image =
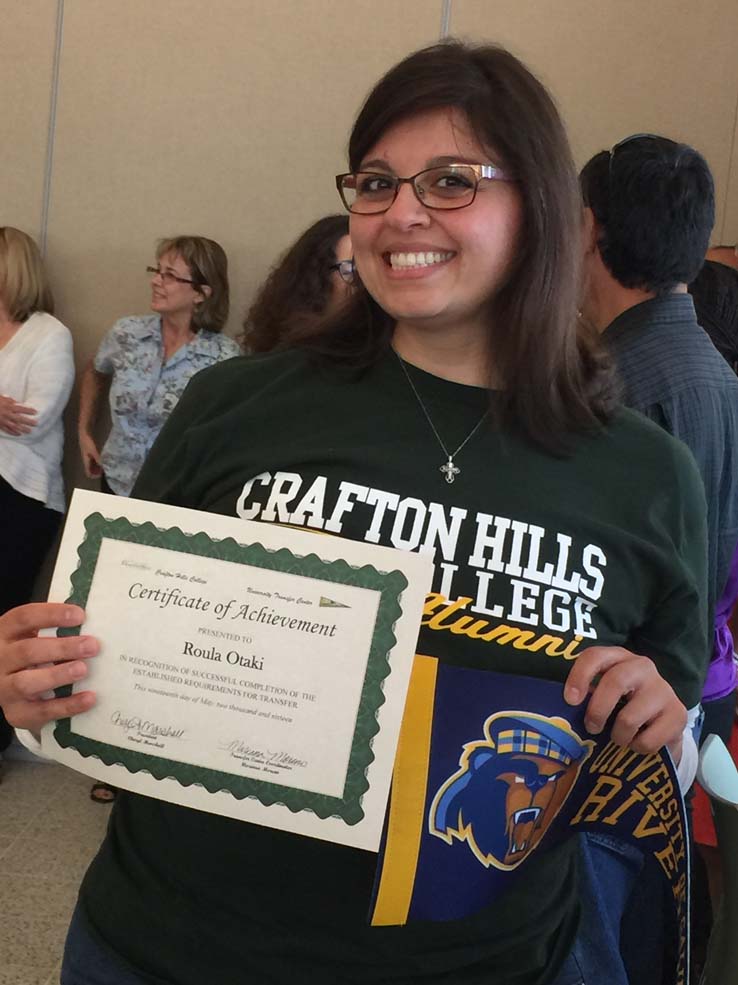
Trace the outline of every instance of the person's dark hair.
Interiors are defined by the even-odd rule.
[[[580,295],[581,237],[581,203],[576,173],[564,127],[550,94],[522,63],[502,47],[449,41],[418,50],[394,67],[373,88],[357,117],[349,143],[349,167],[355,170],[384,132],[401,120],[432,109],[456,108],[465,114],[476,137],[518,181],[523,201],[523,220],[518,257],[508,281],[494,299],[489,324],[491,350],[503,388],[498,416],[550,451],[561,452],[569,446],[569,434],[594,430],[607,418],[613,402],[609,368],[598,344],[577,330],[577,308]],[[352,300],[334,320],[303,342],[323,358],[360,368],[376,360],[389,344],[393,323],[359,284]]]
[[[708,247],[715,214],[713,177],[704,158],[693,148],[656,135],[643,135],[628,139],[615,146],[611,152],[603,151],[594,156],[582,169],[580,180],[584,203],[591,208],[598,227],[598,245],[603,262],[614,278],[626,288],[638,288],[658,294],[667,293],[679,284],[692,282],[700,270]]]
[[[696,278],[688,287],[694,301],[698,322],[710,337],[714,345],[734,370],[738,373],[738,270],[718,262],[714,262],[707,260]]]
[[[262,352],[291,347],[307,336],[313,335],[321,321],[332,298],[334,281],[330,267],[337,260],[350,257],[336,257],[335,248],[340,239],[349,233],[348,215],[337,214],[327,216],[312,224],[279,259],[261,287],[244,320],[242,340],[247,351]]]
[[[206,284],[210,289],[210,293],[203,296],[203,300],[195,307],[192,318],[192,329],[197,332],[202,329],[215,333],[220,332],[226,323],[229,310],[229,289],[227,256],[220,244],[206,237],[181,235],[162,239],[157,244],[156,256],[158,261],[166,253],[178,254],[185,263],[193,280],[193,286],[196,290]]]

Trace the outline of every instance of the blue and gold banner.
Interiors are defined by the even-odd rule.
[[[688,985],[689,949],[688,917],[689,863],[684,805],[674,767],[667,752],[645,755],[614,745],[607,735],[590,736],[584,725],[585,706],[571,707],[564,701],[562,685],[541,680],[441,665],[435,658],[418,656],[415,661],[397,753],[385,834],[380,854],[371,919],[372,925],[398,925],[417,920],[454,920],[470,915],[493,902],[522,877],[531,858],[578,832],[606,833],[637,847],[662,873],[673,901],[674,977],[676,985]]]

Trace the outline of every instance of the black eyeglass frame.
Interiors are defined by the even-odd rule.
[[[417,200],[426,208],[438,211],[453,211],[469,207],[475,201],[481,180],[494,180],[512,182],[518,180],[496,165],[490,164],[471,164],[464,162],[452,162],[448,164],[423,169],[410,177],[400,177],[381,172],[363,171],[349,172],[336,175],[335,180],[336,186],[343,205],[353,215],[374,215],[386,213],[395,202],[402,184],[410,184]],[[420,176],[433,171],[440,171],[462,167],[474,173],[475,183],[472,195],[469,201],[459,205],[442,206],[432,205],[425,201],[416,183]],[[343,184],[344,180],[359,175],[369,175],[394,182],[394,192],[392,200],[384,207],[367,212],[355,211],[345,199]]]
[[[345,283],[353,283],[355,275],[355,265],[353,259],[335,262],[327,267],[331,271],[336,271]]]
[[[205,286],[203,281],[199,281],[192,279],[186,279],[167,271],[163,273],[158,267],[150,266],[145,267],[146,272],[152,276],[158,275],[164,279],[164,277],[168,278],[178,283],[189,284],[195,287]]]

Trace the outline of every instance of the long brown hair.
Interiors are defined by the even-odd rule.
[[[349,232],[348,216],[343,213],[324,217],[311,225],[279,259],[261,287],[244,320],[242,342],[247,350],[253,352],[267,352],[277,348],[289,348],[300,343],[302,339],[313,335],[320,326],[333,294],[333,280],[330,267],[338,258],[335,253],[336,244]]]
[[[608,418],[615,400],[608,361],[600,349],[599,341],[578,324],[577,309],[580,296],[582,207],[576,171],[563,124],[550,94],[519,60],[502,47],[449,41],[413,53],[389,71],[371,91],[356,120],[349,142],[349,167],[355,171],[384,132],[399,121],[425,111],[449,107],[464,112],[480,144],[494,151],[496,160],[517,177],[523,201],[523,226],[518,259],[508,281],[491,303],[488,336],[497,374],[503,380],[504,394],[499,416],[539,445],[557,454],[569,448],[571,434],[594,431]],[[305,342],[319,357],[359,367],[369,365],[387,348],[394,323],[360,286],[351,304]]]

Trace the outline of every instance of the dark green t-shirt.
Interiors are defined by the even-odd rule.
[[[708,655],[705,615],[705,506],[700,477],[686,449],[655,426],[625,410],[598,436],[578,439],[571,457],[555,458],[485,421],[455,459],[461,473],[449,484],[439,469],[447,460],[393,353],[361,376],[316,369],[302,353],[233,359],[195,377],[151,452],[133,495],[243,518],[298,525],[350,538],[432,554],[437,567],[417,650],[449,663],[564,681],[572,662],[588,644],[618,644],[651,656],[686,706],[698,703]],[[457,985],[546,985],[572,946],[578,919],[576,850],[573,841],[529,862],[529,874],[498,904],[467,920],[371,929],[366,921],[377,856],[121,792],[112,816],[109,834],[83,885],[82,900],[95,929],[125,959],[153,979],[185,985],[448,982]],[[452,383],[410,368],[414,383],[445,444],[453,452],[489,407],[489,392]]]

